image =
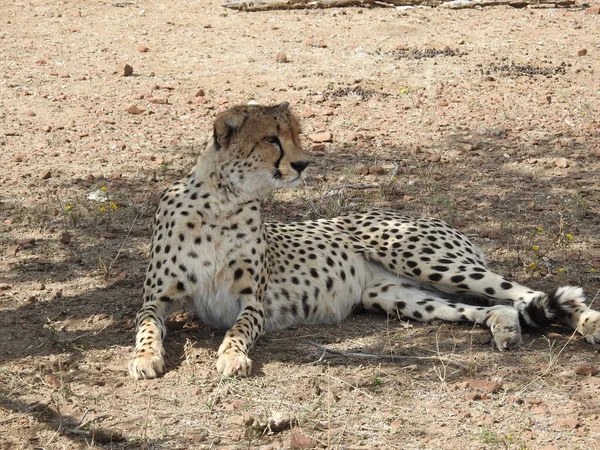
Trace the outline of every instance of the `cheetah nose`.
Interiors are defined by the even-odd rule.
[[[298,162],[293,162],[290,164],[292,168],[298,172],[299,174],[311,163],[308,161],[296,161]]]

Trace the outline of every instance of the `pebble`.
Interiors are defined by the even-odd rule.
[[[368,168],[368,173],[372,175],[382,175],[385,173],[385,169],[380,165],[373,165]]]
[[[316,143],[331,142],[333,138],[332,133],[330,132],[320,132],[322,133],[317,133],[309,135],[309,139],[313,142]]]
[[[268,419],[267,423],[268,427],[271,431],[275,433],[283,431],[290,428],[292,423],[292,417],[287,413],[278,411],[272,414],[272,416]]]
[[[145,109],[139,107],[134,104],[130,104],[132,105],[129,105],[125,108],[128,113],[136,115],[140,115],[140,114],[144,113]]]
[[[484,391],[488,393],[495,393],[501,389],[502,385],[501,383],[492,381],[482,380],[477,379],[473,379],[465,382],[465,387],[477,390]]]
[[[137,51],[141,53],[145,53],[149,51],[149,48],[147,46],[143,45],[138,45],[137,50]]]
[[[58,237],[59,242],[66,245],[70,243],[72,237],[70,233],[66,232],[62,232]]]
[[[117,67],[117,71],[119,75],[124,76],[131,76],[133,73],[133,67],[128,64],[124,61],[121,61]]]
[[[300,117],[305,118],[305,119],[308,118],[313,117],[315,114],[313,110],[309,108],[308,109],[300,113]]]
[[[157,104],[168,104],[168,98],[164,97],[153,97],[149,99],[150,103]]]
[[[574,429],[578,428],[581,424],[578,419],[574,418],[559,418],[553,423],[556,425],[560,427]]]
[[[597,6],[590,7],[585,10],[585,15],[599,15],[600,13],[600,5],[595,5]]]
[[[205,91],[203,89],[199,89],[195,94],[195,97],[205,97]]]
[[[37,282],[33,284],[31,288],[33,290],[45,290],[46,288],[46,287],[43,283],[39,282]]]
[[[570,165],[569,161],[565,158],[564,157],[562,158],[558,158],[555,162],[556,167],[561,168],[568,168]]]
[[[275,55],[275,59],[277,63],[286,63],[290,62],[289,58],[287,56],[284,52],[279,52]]]
[[[318,442],[315,439],[300,432],[299,428],[295,428],[291,432],[290,443],[291,449],[308,449],[317,447]]]
[[[28,110],[24,113],[28,116],[31,117],[35,117],[36,115],[36,113],[35,112],[31,110]]]
[[[24,155],[20,153],[18,153],[13,156],[13,162],[22,162],[24,159]]]
[[[113,239],[117,237],[117,235],[113,233],[109,232],[100,232],[100,237],[106,239]]]
[[[583,48],[585,49],[581,49],[577,51],[578,56],[583,56],[587,55],[587,49]]]
[[[22,238],[24,239],[20,239],[16,242],[19,247],[24,248],[31,248],[35,243],[35,239],[33,238]]]
[[[45,180],[51,178],[52,176],[51,170],[50,172],[49,170],[47,171],[42,173],[41,178]]]
[[[575,367],[574,372],[579,375],[590,376],[594,376],[598,374],[599,372],[597,368],[593,366],[589,365],[583,365]]]
[[[361,175],[368,175],[369,173],[369,167],[364,165],[360,165],[356,167],[356,172]]]
[[[325,144],[317,144],[313,145],[311,150],[315,152],[320,152],[324,151],[326,147]]]
[[[322,41],[321,41],[314,39],[308,39],[307,41],[306,39],[306,44],[312,47],[322,48],[326,48],[328,46]]]

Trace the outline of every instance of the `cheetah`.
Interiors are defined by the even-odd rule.
[[[424,322],[434,319],[471,322],[489,327],[498,350],[506,350],[519,345],[522,325],[537,326],[561,323],[578,331],[591,343],[600,343],[600,313],[586,306],[581,287],[563,286],[550,295],[527,288],[489,271],[483,253],[461,232],[437,218],[415,218],[388,210],[375,210],[332,218],[292,223],[271,223],[262,221],[261,201],[272,189],[299,186],[312,157],[301,147],[299,122],[287,103],[271,106],[247,105],[234,107],[217,115],[211,139],[192,170],[169,187],[161,199],[155,217],[150,260],[144,284],[144,303],[136,317],[137,332],[134,356],[128,367],[131,376],[138,379],[156,378],[165,372],[163,341],[166,335],[165,318],[189,300],[202,321],[214,328],[227,330],[219,349],[215,368],[224,376],[248,376],[251,371],[250,348],[262,333],[301,324],[332,324],[344,320],[356,307]],[[460,301],[471,296],[484,300],[483,306]]]

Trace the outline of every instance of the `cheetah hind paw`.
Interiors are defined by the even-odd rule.
[[[129,362],[129,375],[136,379],[148,379],[157,378],[165,372],[165,363],[161,352],[156,352],[152,350],[144,352],[136,352],[134,359]]]
[[[514,309],[501,306],[497,310],[492,312],[486,321],[486,322],[492,333],[497,348],[501,351],[508,350],[517,346],[521,341],[521,332],[518,312]]]
[[[216,367],[219,373],[220,373],[225,377],[232,377],[234,376],[245,377],[249,376],[251,372],[252,362],[245,354],[232,351],[224,351],[219,357],[216,363]]]

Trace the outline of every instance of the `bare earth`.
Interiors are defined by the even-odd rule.
[[[546,292],[565,284],[581,284],[590,300],[600,307],[600,15],[584,15],[584,9],[494,8],[479,10],[361,8],[243,13],[222,9],[220,0],[102,2],[30,0],[3,2],[0,32],[0,439],[1,449],[143,448],[148,449],[334,448],[339,449],[596,449],[600,447],[600,400],[599,351],[565,329],[527,330],[520,349],[502,354],[492,347],[487,330],[460,324],[420,324],[359,313],[340,325],[302,327],[263,337],[253,351],[254,373],[249,379],[220,379],[214,368],[216,350],[223,336],[183,313],[173,318],[167,339],[168,373],[160,379],[135,382],[125,373],[134,340],[133,322],[141,297],[153,211],[162,190],[195,162],[218,111],[237,103],[289,101],[303,119],[305,140],[315,157],[304,189],[278,193],[267,201],[269,219],[297,220],[380,206],[440,217],[455,224],[485,249],[495,270]],[[372,358],[326,353],[312,343],[339,351],[376,355],[427,356],[430,360]],[[122,60],[133,67],[132,77],[119,74]]]

